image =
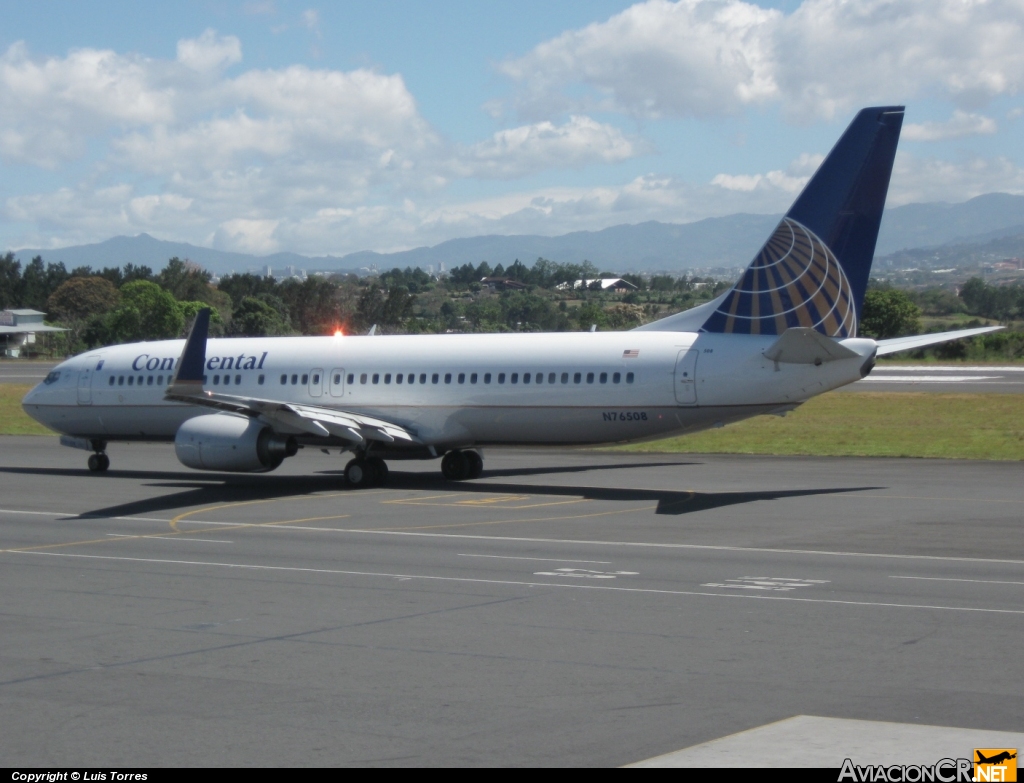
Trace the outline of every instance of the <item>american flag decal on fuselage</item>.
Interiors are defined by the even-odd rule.
[[[856,336],[857,318],[850,284],[835,255],[814,233],[788,216],[780,224],[741,278],[702,327],[700,331],[721,333],[780,335],[790,327],[810,327],[829,337],[844,338]]]
[[[639,349],[628,349],[624,350],[622,358],[625,359],[629,359],[638,358],[639,354]]]

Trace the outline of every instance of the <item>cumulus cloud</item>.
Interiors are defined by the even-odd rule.
[[[795,118],[832,117],[865,103],[905,101],[916,97],[942,95],[966,110],[984,105],[995,96],[1018,93],[1024,85],[1024,49],[1018,45],[1024,33],[1024,3],[1011,0],[806,0],[790,15],[738,0],[647,0],[603,22],[563,34],[541,44],[525,55],[502,62],[499,69],[516,84],[515,107],[526,116],[601,106],[640,117],[679,116],[705,117],[735,114],[749,106],[779,105]]]
[[[977,114],[956,110],[950,120],[943,122],[930,121],[918,124],[908,124],[903,126],[901,138],[910,141],[937,141],[960,138],[975,135],[988,135],[995,134],[998,129],[997,123],[992,118]]]
[[[198,39],[181,39],[177,45],[177,59],[179,63],[197,71],[209,71],[235,64],[242,60],[241,44],[238,38],[234,36],[218,37],[216,31],[208,28]]]

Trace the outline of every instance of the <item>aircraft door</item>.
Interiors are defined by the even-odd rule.
[[[323,381],[323,370],[320,368],[315,368],[310,371],[309,387],[308,387],[310,396],[315,397],[319,397],[322,395]]]
[[[674,385],[675,395],[678,405],[693,405],[697,403],[696,384],[696,367],[698,352],[695,348],[679,352],[675,370]]]
[[[78,379],[78,405],[91,405],[92,401],[91,396],[91,382],[93,374],[92,369],[87,367],[80,371]]]
[[[329,384],[330,394],[334,397],[339,397],[343,396],[344,392],[345,372],[343,368],[332,368]]]

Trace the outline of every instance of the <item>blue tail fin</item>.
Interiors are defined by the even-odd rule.
[[[866,108],[859,112],[741,278],[700,329],[705,332],[777,335],[792,327],[810,327],[827,336],[843,338],[855,336],[863,302],[903,118],[903,106]]]

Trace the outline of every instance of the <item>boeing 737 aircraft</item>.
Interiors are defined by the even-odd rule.
[[[354,487],[383,483],[387,476],[386,459],[441,459],[442,474],[451,481],[477,477],[484,466],[477,448],[489,445],[570,445],[627,442],[684,434],[762,414],[788,411],[814,396],[861,379],[871,371],[877,356],[991,331],[987,328],[877,341],[856,334],[903,117],[903,107],[875,107],[860,111],[737,283],[714,301],[628,332],[208,339],[209,310],[201,311],[187,339],[114,346],[90,351],[61,363],[22,402],[29,416],[64,435],[62,443],[91,451],[89,470],[108,469],[107,443],[119,441],[173,441],[179,461],[200,471],[271,471],[305,445],[353,452],[344,473]]]

